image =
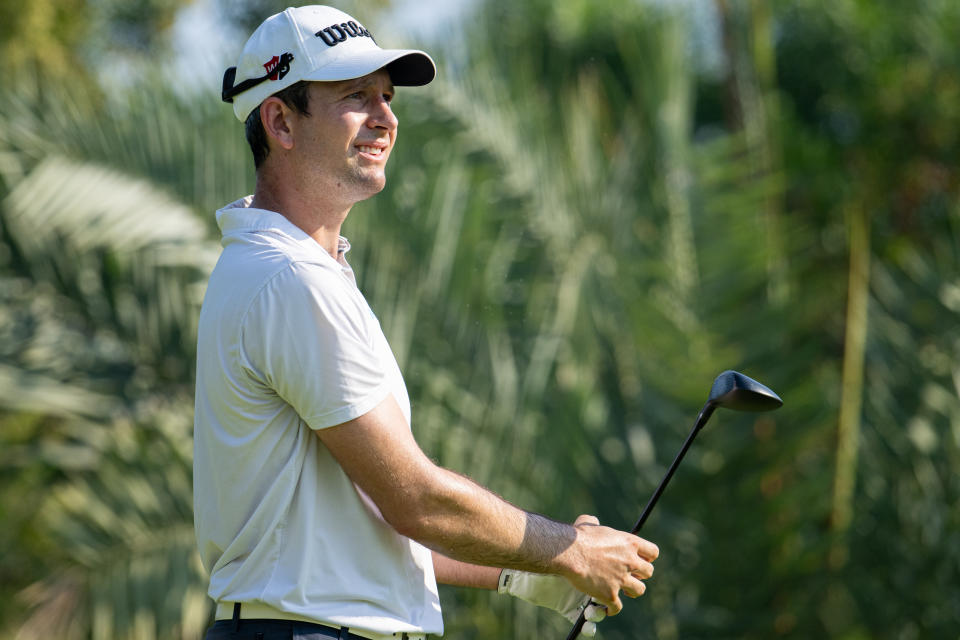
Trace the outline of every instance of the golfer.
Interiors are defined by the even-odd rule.
[[[245,125],[256,168],[256,191],[216,212],[224,249],[210,279],[199,320],[195,423],[194,499],[196,535],[217,617],[206,638],[392,638],[418,639],[444,633],[436,583],[498,590],[557,610],[573,621],[590,596],[602,606],[587,612],[594,619],[621,611],[620,595],[641,596],[658,547],[634,535],[600,526],[595,518],[583,515],[572,526],[521,510],[464,477],[435,465],[420,449],[412,436],[410,404],[401,373],[375,315],[358,289],[347,256],[351,244],[339,233],[352,206],[384,189],[386,164],[397,137],[398,122],[391,108],[395,85],[427,85],[436,75],[433,60],[420,50],[381,50],[370,31],[352,17],[328,6],[292,8],[269,18],[249,37],[237,64],[224,75],[223,97]]]

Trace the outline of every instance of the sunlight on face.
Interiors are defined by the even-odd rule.
[[[310,87],[310,116],[298,116],[294,147],[301,170],[312,175],[316,183],[346,199],[354,202],[368,198],[382,190],[385,185],[385,167],[396,138],[398,122],[389,105],[395,92],[387,71],[380,70],[357,79],[335,82],[313,82]]]

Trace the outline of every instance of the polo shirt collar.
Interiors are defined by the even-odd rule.
[[[282,234],[311,249],[321,249],[325,255],[330,255],[315,240],[281,214],[273,211],[251,207],[253,196],[249,195],[227,205],[216,212],[216,220],[222,234],[221,244],[225,246],[229,241],[229,237],[240,233],[261,232],[270,232]],[[350,249],[350,243],[344,236],[338,236],[338,256],[330,256],[336,259],[343,257]]]

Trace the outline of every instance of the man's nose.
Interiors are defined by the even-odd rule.
[[[396,129],[398,125],[398,120],[393,112],[389,101],[381,95],[372,108],[370,118],[367,125],[373,128],[382,128],[388,130]]]

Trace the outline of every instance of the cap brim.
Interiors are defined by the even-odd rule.
[[[367,51],[356,52],[340,60],[336,60],[304,76],[303,80],[316,81],[333,81],[348,80],[361,77],[385,67],[394,85],[401,86],[422,86],[432,81],[436,74],[435,64],[427,53],[417,50],[392,50],[375,49]]]

